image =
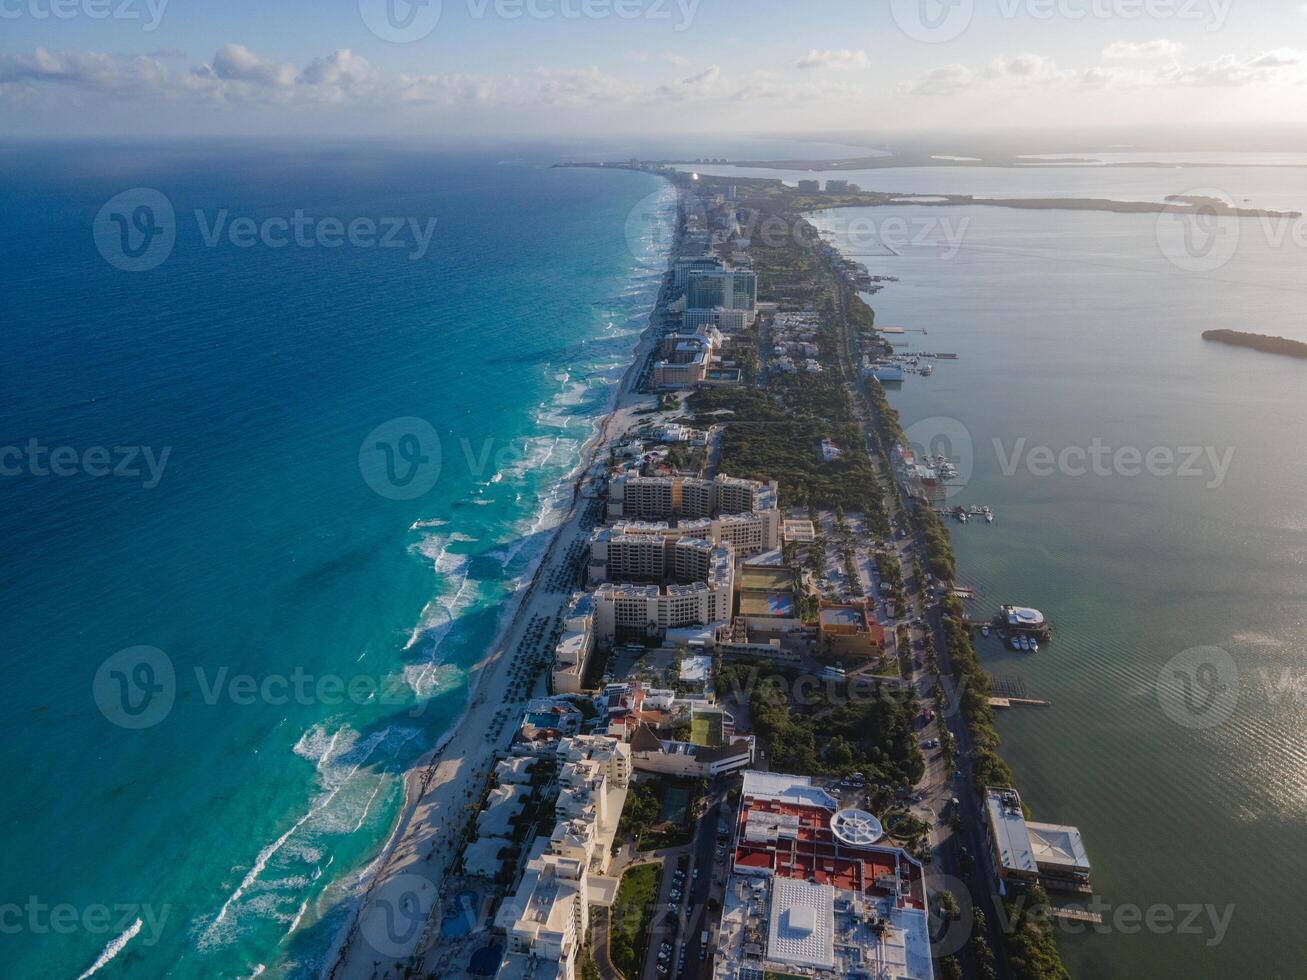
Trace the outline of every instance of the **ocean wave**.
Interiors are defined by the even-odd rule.
[[[292,748],[294,754],[314,764],[319,790],[306,809],[283,833],[260,849],[251,867],[211,920],[202,924],[196,939],[197,948],[203,952],[228,945],[239,936],[242,920],[293,922],[295,907],[305,901],[304,893],[316,879],[316,866],[323,852],[323,838],[346,835],[361,827],[357,812],[369,809],[379,790],[379,784],[395,777],[365,768],[374,757],[394,758],[410,740],[419,734],[420,729],[393,726],[364,737],[343,722],[337,726],[324,722],[309,727]],[[276,877],[264,877],[270,869]]]
[[[85,980],[96,973],[116,957],[122,950],[140,931],[143,925],[143,919],[137,918],[131,926],[119,936],[106,945],[104,949],[91,967],[80,975],[76,980]]]
[[[409,529],[410,532],[419,530],[439,528],[445,526],[449,523],[446,519],[432,518],[430,519],[421,519],[413,522]]]

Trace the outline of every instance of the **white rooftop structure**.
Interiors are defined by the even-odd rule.
[[[802,967],[830,970],[835,966],[834,941],[834,911],[835,889],[829,885],[817,885],[785,878],[778,878],[773,883],[768,935],[768,958],[772,961]]]
[[[680,670],[680,680],[687,683],[696,684],[702,684],[707,682],[709,678],[712,664],[712,656],[694,656],[685,658],[681,661]]]
[[[1089,870],[1090,864],[1079,829],[1073,826],[1031,822],[1027,822],[1031,849],[1039,865],[1064,865],[1067,869]]]
[[[998,850],[998,861],[1005,869],[1032,875],[1037,874],[1038,868],[1019,796],[1014,791],[989,789],[986,795],[987,814]]]
[[[1016,627],[1037,628],[1045,625],[1045,617],[1039,610],[1031,608],[1013,606],[1006,609],[1008,625]]]
[[[745,822],[744,839],[752,843],[771,843],[783,839],[797,840],[799,828],[799,816],[792,814],[778,814],[755,810],[747,815]]]
[[[742,796],[791,803],[802,806],[818,806],[833,810],[838,809],[839,801],[826,791],[814,785],[811,778],[750,770],[743,774]]]
[[[832,832],[837,841],[853,846],[869,846],[875,844],[883,835],[883,829],[879,820],[873,815],[866,811],[858,809],[845,809],[834,814],[831,821]]]

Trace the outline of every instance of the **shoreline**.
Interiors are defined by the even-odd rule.
[[[437,816],[453,809],[453,801],[469,782],[485,777],[496,753],[510,743],[515,728],[505,725],[504,734],[492,742],[484,735],[493,721],[492,709],[515,703],[508,699],[509,678],[505,669],[515,664],[515,653],[529,624],[538,616],[556,617],[565,595],[548,592],[542,585],[555,560],[581,529],[583,491],[618,420],[628,418],[640,396],[633,390],[656,341],[656,315],[666,302],[667,274],[675,249],[675,238],[663,259],[658,290],[628,364],[603,413],[592,419],[590,434],[579,449],[576,465],[556,486],[571,485],[571,495],[561,519],[549,532],[549,540],[522,579],[530,584],[512,600],[484,657],[467,669],[474,678],[464,710],[445,733],[404,774],[404,802],[387,839],[364,873],[370,880],[355,894],[348,920],[329,949],[320,975],[328,980],[348,980],[385,975],[389,971],[375,950],[367,949],[356,955],[365,918],[369,899],[389,881],[404,875],[422,874],[438,893],[458,853],[449,840],[443,852],[435,848],[447,823]],[[383,957],[389,963],[401,963],[413,956],[426,933],[425,928],[414,937],[413,949],[404,955]],[[451,750],[460,738],[475,743],[459,747],[463,754]],[[416,848],[417,843],[433,844],[424,857]],[[414,839],[424,826],[430,836],[419,842]],[[668,181],[675,193],[673,206],[679,207],[679,191]],[[547,596],[555,600],[551,608],[542,609]],[[414,847],[400,850],[407,841]]]

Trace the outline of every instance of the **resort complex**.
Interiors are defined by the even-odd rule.
[[[883,834],[877,819],[859,808],[843,808],[838,798],[807,777],[749,771],[744,774],[714,971],[716,980],[761,980],[768,976],[927,980],[933,978],[923,866],[900,848],[878,844]]]

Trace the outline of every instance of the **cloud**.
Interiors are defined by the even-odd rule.
[[[870,60],[866,52],[860,49],[819,50],[814,48],[795,64],[795,68],[802,70],[826,69],[845,70],[853,70],[870,68]]]
[[[1179,57],[1185,48],[1182,43],[1164,39],[1158,39],[1150,41],[1140,42],[1116,41],[1103,50],[1102,55],[1106,60],[1121,61],[1174,59]]]
[[[963,89],[1000,90],[1027,87],[1121,89],[1148,87],[1230,87],[1299,81],[1303,79],[1291,70],[1307,65],[1307,55],[1294,49],[1279,49],[1248,57],[1225,55],[1207,62],[1188,65],[1103,64],[1080,70],[1061,69],[1052,58],[1031,54],[1003,56],[978,69],[955,63],[934,68],[913,80],[896,87],[901,94],[926,97],[946,95]],[[1103,53],[1122,60],[1129,58],[1137,62],[1175,48],[1164,47],[1172,42],[1149,42],[1141,45],[1112,45]]]
[[[365,96],[375,91],[380,81],[380,73],[364,58],[347,49],[340,49],[326,57],[313,60],[296,78],[297,84],[314,90],[324,101],[341,102],[352,96]]]
[[[1290,49],[1278,49],[1247,58],[1226,55],[1211,61],[1186,67],[1177,67],[1158,75],[1158,84],[1207,87],[1235,87],[1279,81],[1287,74],[1287,70],[1304,64],[1304,54]]]
[[[931,69],[913,82],[904,84],[899,87],[901,92],[905,94],[929,96],[947,94],[967,87],[975,82],[976,76],[972,70],[961,64],[954,63]]]
[[[378,111],[402,107],[472,108],[577,107],[738,100],[784,96],[799,98],[795,91],[759,81],[759,75],[734,80],[734,96],[719,66],[713,65],[663,84],[632,82],[605,73],[594,67],[562,70],[539,68],[488,76],[454,73],[403,74],[388,77],[357,52],[343,48],[312,60],[301,68],[270,59],[237,42],[221,46],[207,63],[188,67],[143,57],[124,58],[96,52],[49,52],[40,48],[30,55],[0,54],[0,97],[30,103],[41,97],[57,107],[57,88],[72,86],[105,93],[131,90],[143,105],[148,101],[217,105],[314,106],[362,106]]]
[[[279,65],[266,61],[241,44],[226,44],[218,50],[209,66],[203,66],[195,71],[203,77],[207,74],[220,80],[242,82],[275,87],[292,85],[295,79],[294,69],[289,66]]]
[[[930,70],[912,82],[900,85],[897,90],[902,94],[924,96],[939,96],[970,88],[1043,86],[1065,82],[1075,73],[1059,69],[1053,59],[1034,54],[1003,55],[977,70],[957,63],[940,66]]]
[[[668,85],[659,86],[656,91],[656,98],[675,101],[696,101],[711,97],[716,93],[717,84],[721,77],[721,69],[714,65],[697,74]]]
[[[38,47],[31,55],[15,54],[0,54],[0,85],[32,85],[53,83],[74,87],[111,91],[157,84],[167,76],[167,68],[156,58],[142,56],[120,57],[103,53],[69,51],[53,52]]]

